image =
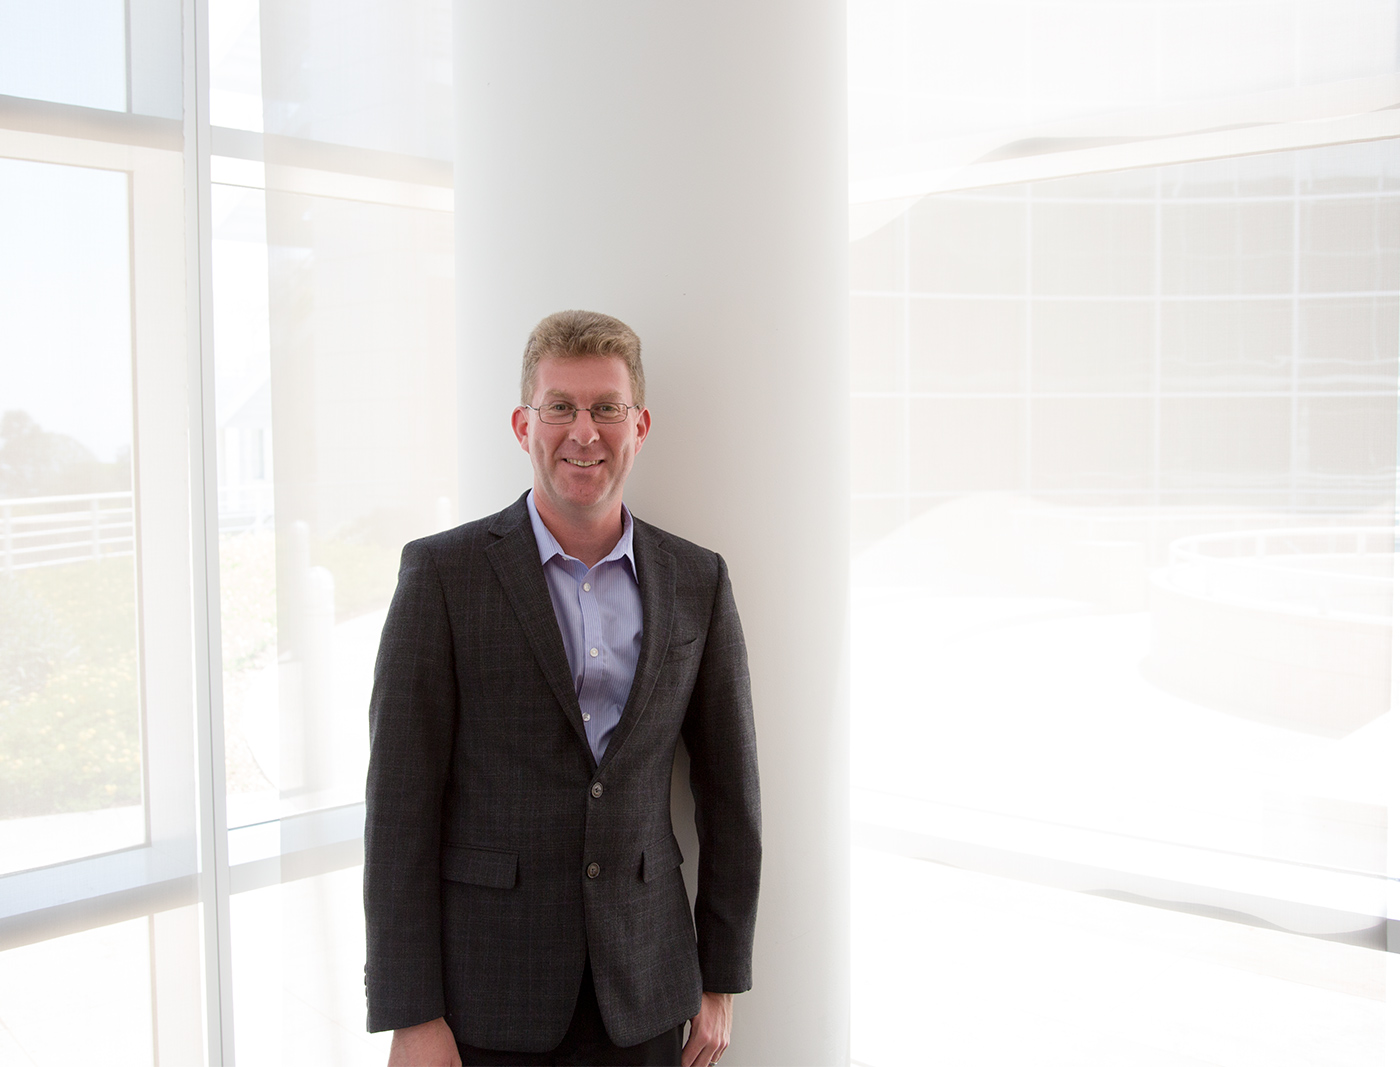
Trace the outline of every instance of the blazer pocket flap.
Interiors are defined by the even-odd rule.
[[[668,655],[682,656],[703,648],[702,635],[698,634],[686,635],[677,635],[670,641],[667,651]]]
[[[475,885],[505,889],[513,888],[516,882],[518,863],[518,854],[464,846],[444,845],[441,855],[441,875],[446,879]]]
[[[673,834],[669,834],[665,837],[644,848],[642,860],[642,877],[644,882],[648,882],[680,866],[683,861],[683,855],[680,847]]]

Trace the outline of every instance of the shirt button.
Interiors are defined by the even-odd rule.
[[[583,721],[587,722],[591,720],[591,715],[587,712],[583,712],[582,717]]]
[[[591,590],[591,584],[586,582],[582,584],[583,591],[587,592]]]
[[[595,647],[590,649],[590,657],[597,657],[599,654],[599,649]]]
[[[599,864],[595,862],[589,864],[586,870],[587,878],[594,879],[599,876],[601,870]]]
[[[591,796],[598,799],[603,793],[603,785],[599,782],[595,782],[590,789]]]

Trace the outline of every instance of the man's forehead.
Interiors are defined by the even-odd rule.
[[[562,396],[566,397],[572,395],[573,391],[567,388],[555,387],[547,387],[545,390],[545,395],[550,396]],[[619,389],[613,388],[597,391],[595,395],[607,397],[622,397],[623,393]]]
[[[547,396],[568,398],[576,394],[585,393],[594,398],[625,398],[630,389],[631,383],[625,362],[618,356],[564,356],[551,355],[541,358],[536,375],[536,385]]]

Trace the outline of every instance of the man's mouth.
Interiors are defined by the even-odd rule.
[[[602,459],[586,460],[580,460],[564,457],[565,461],[577,467],[590,467],[595,466],[601,463]]]

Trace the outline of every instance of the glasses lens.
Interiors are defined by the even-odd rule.
[[[599,403],[590,409],[593,420],[600,423],[617,423],[625,420],[629,409],[623,405],[607,403]]]
[[[576,410],[573,405],[560,402],[556,402],[543,405],[537,411],[542,422],[550,424],[563,424],[572,422],[575,418]]]

